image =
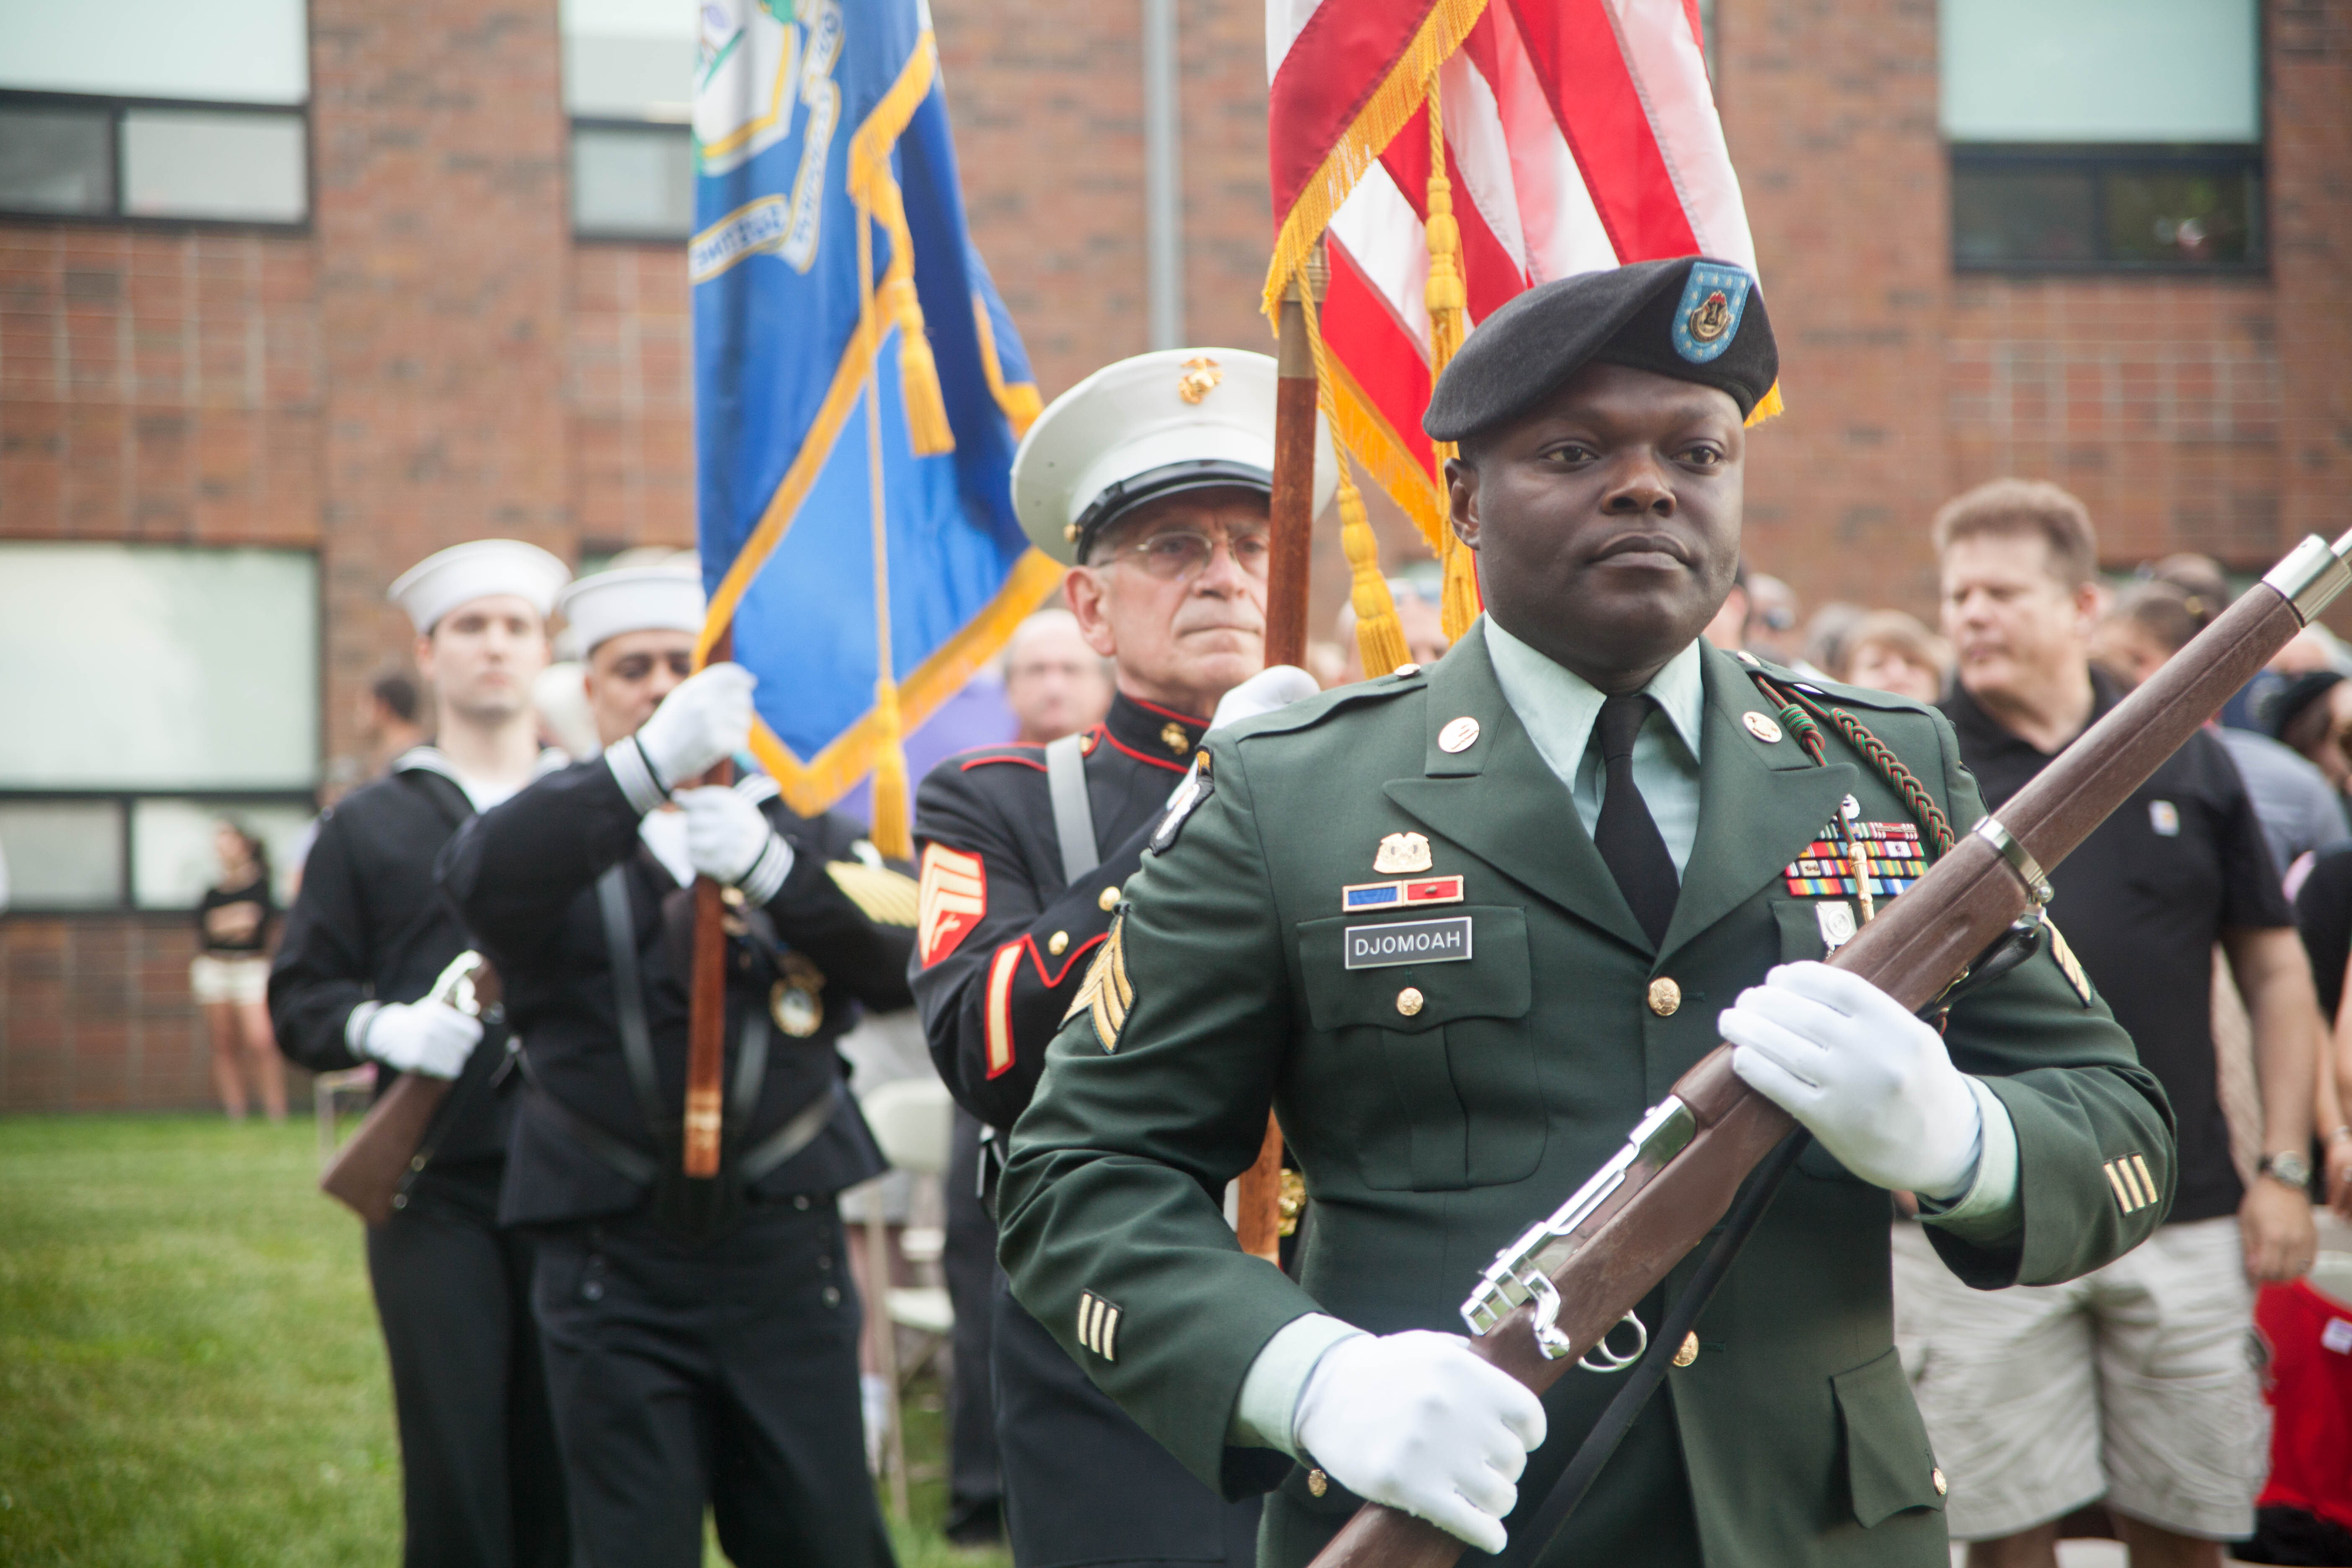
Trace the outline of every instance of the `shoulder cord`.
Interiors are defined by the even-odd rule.
[[[1752,666],[1746,671],[1766,698],[1778,705],[1780,720],[1818,764],[1826,763],[1822,724],[1833,727],[1896,792],[1930,840],[1937,858],[1948,853],[1957,841],[1948,821],[1925,785],[1885,743],[1843,708],[1822,706],[1800,690],[1784,687]]]

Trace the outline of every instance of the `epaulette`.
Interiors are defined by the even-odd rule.
[[[1912,699],[1876,689],[1852,686],[1805,674],[1769,660],[1761,659],[1745,650],[1734,650],[1734,656],[1748,668],[1759,672],[1780,685],[1823,701],[1829,701],[1881,711],[1906,712],[1932,718],[1935,710]]]
[[[1238,722],[1229,731],[1236,741],[1267,734],[1291,732],[1307,729],[1335,714],[1422,689],[1428,673],[1420,665],[1406,665],[1391,674],[1338,687],[1287,704],[1269,713]]]
[[[915,879],[882,865],[869,864],[861,859],[828,861],[825,870],[835,885],[868,919],[878,924],[912,928],[918,924],[919,886]]]

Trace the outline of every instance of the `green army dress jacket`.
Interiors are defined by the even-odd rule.
[[[1457,1309],[1497,1249],[1559,1205],[1620,1145],[1639,1116],[1718,1042],[1716,1015],[1777,963],[1824,956],[1823,921],[1786,876],[1851,793],[1866,822],[1909,821],[1898,795],[1832,735],[1824,766],[1760,716],[1773,713],[1734,658],[1706,650],[1700,825],[1669,932],[1654,950],[1497,683],[1480,625],[1434,668],[1329,692],[1209,739],[1210,795],[1128,884],[1126,908],[1100,961],[1107,1005],[1076,1008],[1051,1047],[1041,1089],[1014,1131],[1001,1189],[1002,1255],[1018,1297],[1106,1390],[1201,1478],[1234,1494],[1272,1487],[1261,1542],[1264,1568],[1304,1563],[1357,1506],[1338,1486],[1319,1500],[1286,1456],[1227,1444],[1239,1391],[1255,1355],[1286,1322],[1319,1310],[1370,1331],[1465,1331]],[[1891,1340],[1888,1195],[1808,1150],[1699,1323],[1700,1354],[1665,1384],[1704,1561],[1719,1565],[1945,1564],[1940,1476]],[[1978,1288],[2061,1281],[2096,1268],[2142,1241],[2162,1219],[2175,1179],[2169,1107],[2103,1003],[2073,984],[2049,948],[1954,1007],[1946,1037],[1958,1067],[1987,1079],[2015,1123],[2022,1224],[2000,1245],[1977,1246],[1929,1227],[1948,1265]],[[1276,1112],[1312,1200],[1298,1280],[1238,1250],[1220,1197],[1259,1149],[1269,1107]],[[1885,693],[1826,688],[1909,763],[1961,833],[1984,812],[1942,716]],[[1340,889],[1374,880],[1381,840],[1404,832],[1428,839],[1432,877],[1465,877],[1462,903],[1343,917]],[[1470,917],[1469,960],[1350,970],[1341,957],[1347,927],[1428,916]],[[1577,1369],[1547,1397],[1550,1436],[1521,1482],[1521,1513],[1531,1512],[1619,1383]],[[2141,1156],[2163,1199],[2126,1210],[2105,1163]],[[1601,1489],[1678,1485],[1668,1438],[1650,1477],[1604,1473]],[[1598,1562],[1578,1537],[1587,1504],[1542,1562]],[[1440,745],[1446,725],[1466,716],[1479,727],[1466,749]],[[1656,978],[1676,981],[1681,1005],[1664,1012],[1647,1002]]]

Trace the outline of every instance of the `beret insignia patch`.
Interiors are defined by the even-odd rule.
[[[1706,363],[1724,353],[1735,340],[1752,281],[1745,270],[1700,261],[1692,266],[1674,318],[1673,341],[1679,356],[1692,363]]]

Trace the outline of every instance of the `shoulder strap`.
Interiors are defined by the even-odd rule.
[[[639,1108],[657,1147],[665,1146],[664,1119],[657,1088],[625,876],[626,860],[611,867],[597,879],[597,892],[609,953],[624,1058]]]
[[[1085,772],[1085,760],[1080,735],[1072,734],[1048,743],[1044,749],[1049,789],[1066,882],[1073,886],[1101,863]]]
[[[740,1180],[747,1184],[757,1181],[809,1146],[824,1131],[848,1094],[837,1077],[830,1090],[788,1120],[781,1129],[744,1153],[738,1166]]]

